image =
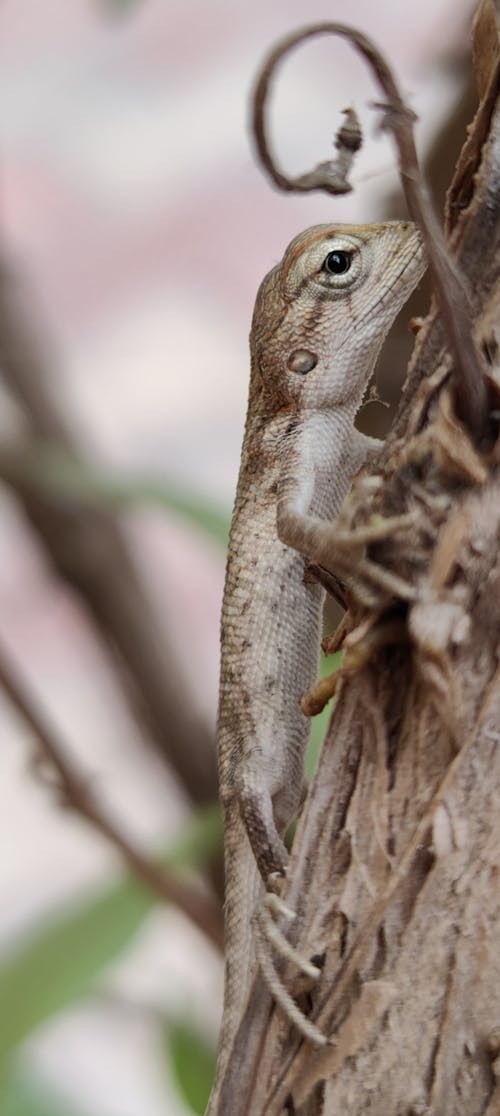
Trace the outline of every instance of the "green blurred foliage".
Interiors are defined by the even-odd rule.
[[[317,766],[322,745],[333,709],[333,703],[329,702],[323,711],[312,719],[312,728],[305,764],[306,775],[308,779],[312,778]],[[321,655],[320,674],[322,679],[340,668],[344,652],[340,651],[328,656]]]
[[[105,14],[113,16],[122,16],[126,14],[137,6],[140,0],[98,0],[99,6]]]
[[[53,919],[3,959],[0,969],[0,1066],[40,1024],[88,994],[103,970],[117,958],[130,943],[157,901],[155,896],[134,878],[126,877],[123,882],[108,888],[100,894]],[[204,868],[221,849],[221,823],[218,809],[211,808],[195,814],[173,849],[164,858],[170,868]]]
[[[19,1070],[11,1070],[0,1074],[0,1108],[1,1116],[83,1116],[82,1112],[69,1105],[66,1099],[58,1098],[45,1083],[40,1081],[31,1073],[25,1073]],[[93,1116],[99,1116],[98,1112],[94,1111]]]
[[[167,1063],[180,1095],[184,1101],[197,1116],[203,1116],[205,1111],[215,1071],[215,1051],[189,1022],[178,1020],[166,1022],[164,1033]]]
[[[150,504],[171,512],[184,519],[221,546],[227,546],[230,518],[227,513],[211,501],[161,478],[150,478],[133,475],[118,474],[107,468],[80,461],[66,452],[47,443],[39,443],[34,449],[24,454],[22,461],[16,460],[14,470],[39,491],[61,501],[69,499],[112,510],[117,510]]]
[[[33,939],[6,958],[0,968],[0,1001],[2,1005],[0,1023],[0,1062],[39,1025],[89,992],[94,980],[127,946],[154,903],[153,895],[134,881],[130,881],[110,890],[94,901],[84,903],[76,910],[41,930]]]

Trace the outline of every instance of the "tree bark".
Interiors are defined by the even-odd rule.
[[[446,228],[449,247],[469,285],[472,333],[484,360],[489,398],[488,428],[475,444],[458,415],[445,327],[435,306],[420,330],[395,424],[371,476],[357,479],[342,515],[343,527],[369,522],[370,517],[414,513],[413,528],[369,549],[368,557],[388,575],[369,609],[362,584],[350,600],[345,658],[328,735],[297,833],[284,899],[298,917],[283,928],[301,954],[324,959],[320,985],[302,993],[301,1004],[331,1042],[317,1051],[296,1034],[258,977],[237,1038],[225,1091],[238,1113],[343,1116],[472,1116],[500,1114],[500,659],[500,475],[498,330],[500,317],[500,113],[498,109],[499,9],[494,0],[482,0],[476,17],[474,62],[480,102],[448,194]],[[293,966],[281,972],[285,984],[299,997]],[[405,600],[398,591],[402,578],[408,588]]]

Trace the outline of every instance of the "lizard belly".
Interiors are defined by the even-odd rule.
[[[310,726],[299,705],[301,696],[314,680],[318,661],[321,619],[324,594],[318,584],[304,583],[304,559],[277,539],[270,526],[276,522],[273,508],[268,529],[258,530],[258,541],[253,532],[233,541],[233,559],[229,564],[222,620],[224,630],[218,736],[223,798],[231,798],[238,789],[238,771],[251,771],[256,782],[261,781],[271,796],[285,792],[287,811],[292,816],[299,804],[303,781],[303,759]]]

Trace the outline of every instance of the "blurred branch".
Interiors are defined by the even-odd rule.
[[[223,930],[220,906],[199,888],[182,880],[167,868],[158,866],[137,848],[104,811],[90,791],[88,781],[83,779],[57,739],[55,733],[14,668],[5,649],[0,646],[0,686],[29,727],[39,746],[41,758],[48,762],[56,777],[56,788],[62,804],[73,810],[87,821],[115,847],[131,870],[162,900],[176,905],[212,942],[218,949],[222,949]]]
[[[103,11],[106,14],[113,17],[121,17],[126,15],[129,11],[138,5],[138,0],[99,0],[99,6]]]
[[[63,500],[55,494],[35,488],[19,475],[8,480],[58,574],[80,594],[102,635],[109,641],[127,671],[151,734],[174,769],[194,802],[204,805],[217,797],[214,739],[195,710],[196,693],[189,692],[176,661],[176,657],[136,571],[130,550],[115,516],[101,508],[94,508],[76,494]],[[49,389],[48,363],[41,340],[31,330],[33,314],[22,302],[14,280],[0,260],[0,369],[7,387],[25,414],[30,440],[46,442],[86,470],[85,464],[69,426]]]
[[[190,523],[221,546],[226,547],[229,528],[229,516],[218,506],[193,493],[170,485],[162,478],[119,473],[105,467],[77,459],[50,443],[31,440],[19,445],[0,444],[0,477],[13,487],[21,485],[36,493],[63,504],[68,500],[77,499],[92,508],[99,507],[113,511],[150,504],[169,510]]]

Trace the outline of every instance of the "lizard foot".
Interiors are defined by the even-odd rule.
[[[413,511],[396,516],[384,517],[380,515],[372,516],[370,522],[365,525],[346,530],[336,530],[332,538],[333,545],[338,549],[344,549],[348,550],[382,541],[401,531],[406,531],[414,526],[418,520],[418,513]]]
[[[411,601],[415,600],[417,596],[417,592],[413,586],[399,576],[368,559],[362,559],[358,566],[358,571],[365,579],[391,595],[402,600]]]
[[[365,618],[357,627],[352,629],[344,638],[344,658],[342,664],[330,675],[321,679],[308,691],[303,696],[300,703],[303,713],[311,718],[321,712],[328,702],[335,694],[341,681],[353,677],[383,648],[391,645],[408,644],[409,638],[407,625],[400,617],[392,615],[385,619],[380,619],[380,615]],[[447,692],[451,689],[448,681]],[[328,648],[328,638],[324,642]]]
[[[311,981],[316,983],[320,976],[321,970],[309,960],[303,958],[288,940],[275,921],[275,917],[284,917],[290,921],[296,918],[295,914],[277,894],[267,893],[265,897],[261,908],[257,911],[256,918],[257,927],[264,941],[271,944],[279,956],[290,962]]]
[[[318,1048],[327,1045],[330,1041],[304,1013],[286,988],[272,960],[272,951],[276,952],[282,960],[289,962],[305,976],[309,982],[317,983],[322,970],[312,962],[302,957],[288,940],[275,922],[276,915],[293,920],[296,916],[276,894],[268,893],[263,904],[254,915],[255,947],[257,960],[262,976],[274,999],[289,1020],[306,1039]]]

